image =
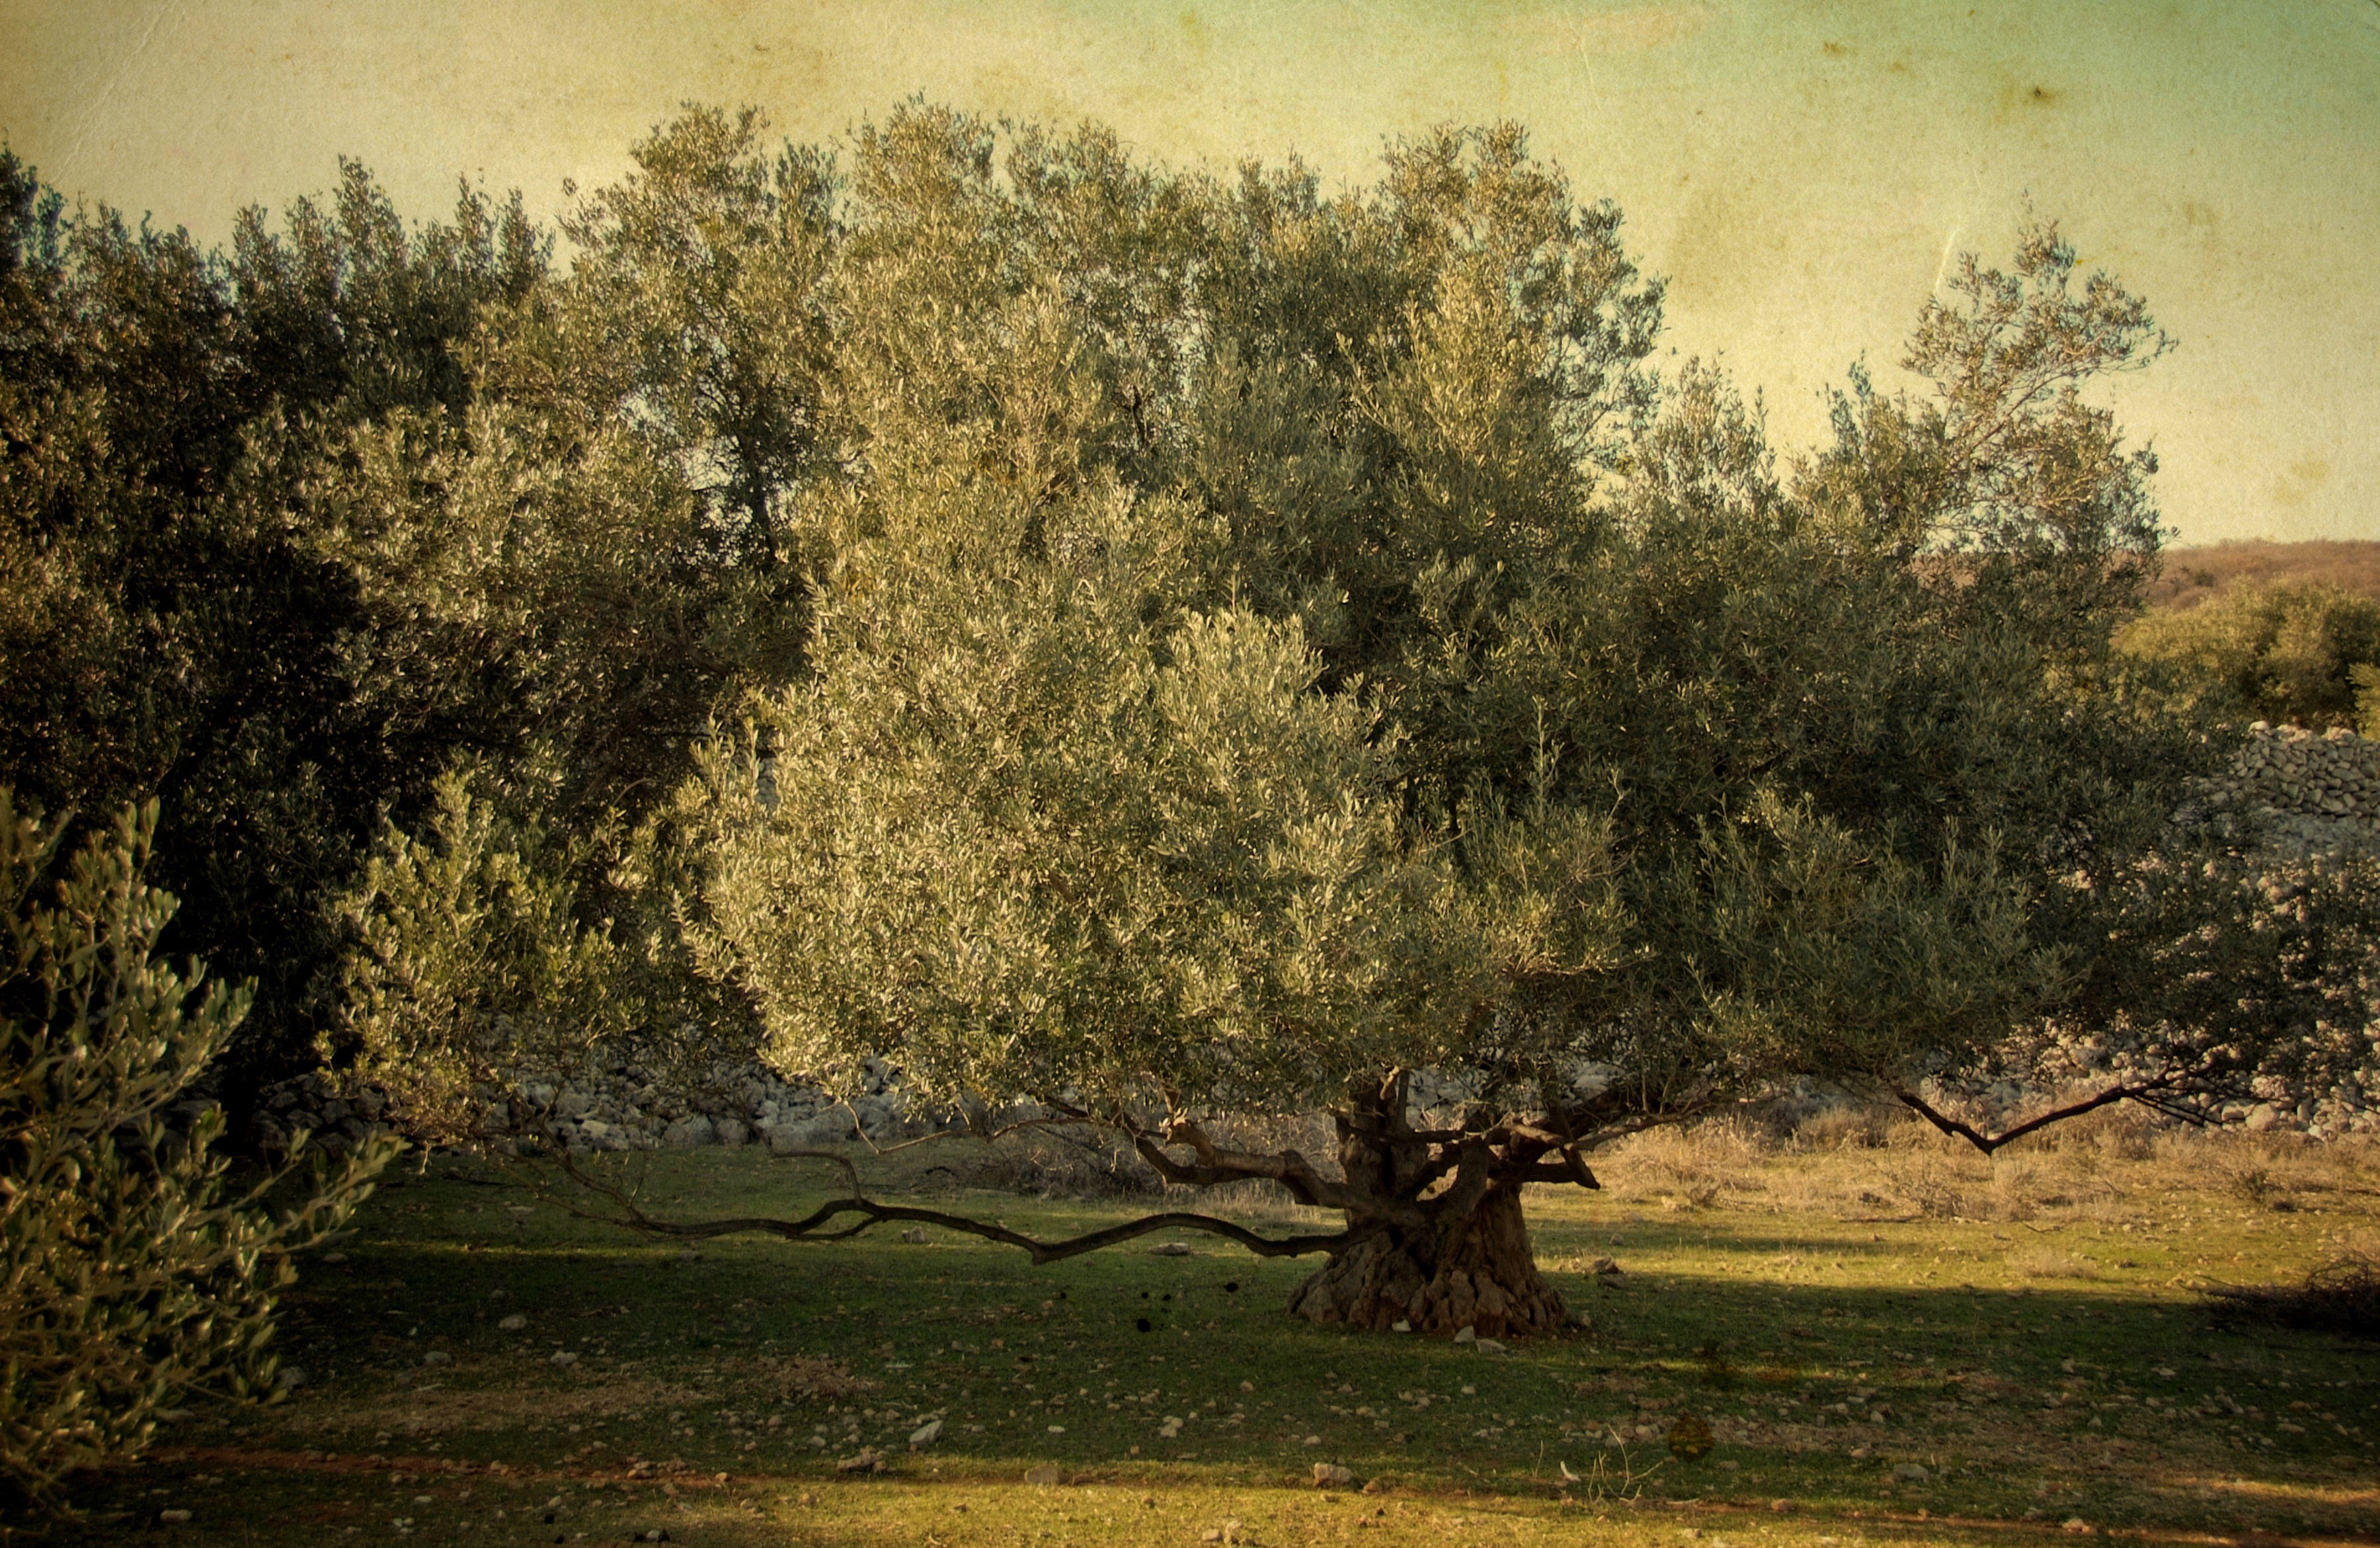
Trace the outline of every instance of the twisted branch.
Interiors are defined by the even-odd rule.
[[[1375,1232],[1376,1226],[1271,1239],[1225,1219],[1187,1212],[1165,1212],[1058,1241],[1040,1240],[995,1223],[914,1206],[888,1204],[865,1197],[849,1159],[831,1152],[794,1152],[789,1155],[827,1161],[843,1170],[852,1190],[847,1196],[828,1201],[802,1218],[745,1217],[689,1222],[665,1220],[650,1215],[626,1190],[582,1169],[565,1150],[556,1159],[576,1184],[610,1201],[615,1213],[595,1213],[572,1208],[572,1213],[654,1237],[676,1240],[701,1240],[739,1234],[763,1234],[795,1242],[840,1241],[855,1237],[879,1223],[900,1221],[934,1225],[1026,1251],[1037,1266],[1081,1255],[1162,1230],[1196,1230],[1226,1237],[1261,1257],[1290,1257],[1338,1250]]]

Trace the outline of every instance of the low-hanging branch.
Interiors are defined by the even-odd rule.
[[[856,1173],[845,1157],[823,1151],[791,1152],[788,1155],[829,1161],[843,1170],[853,1190],[797,1219],[754,1216],[702,1221],[672,1221],[651,1215],[625,1190],[584,1170],[565,1150],[554,1152],[561,1168],[582,1188],[609,1201],[613,1213],[565,1205],[582,1218],[602,1220],[646,1235],[679,1240],[699,1240],[741,1234],[767,1234],[795,1243],[847,1240],[880,1224],[895,1221],[934,1225],[1024,1250],[1038,1266],[1085,1254],[1160,1230],[1196,1230],[1223,1237],[1263,1257],[1294,1257],[1338,1250],[1378,1230],[1363,1225],[1344,1231],[1269,1238],[1231,1221],[1191,1212],[1163,1212],[1070,1238],[1047,1242],[1000,1225],[936,1210],[884,1203],[866,1197],[859,1189]]]
[[[2150,1080],[2112,1086],[2082,1100],[2048,1110],[1994,1135],[1938,1110],[1910,1089],[1896,1085],[1890,1088],[1892,1096],[1944,1134],[1963,1140],[1986,1156],[2025,1136],[2056,1124],[2126,1101],[2134,1101],[2178,1116],[2195,1118],[2200,1115],[2168,1100],[2171,1092],[2188,1079],[2184,1075],[2171,1074]]]

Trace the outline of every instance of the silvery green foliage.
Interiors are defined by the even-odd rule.
[[[608,859],[552,920],[610,934],[641,965],[640,1038],[759,1037],[788,1072],[841,1079],[880,1057],[937,1096],[1281,1109],[1390,1091],[1401,1069],[1453,1077],[1520,1180],[1539,1178],[1548,1145],[1679,1116],[1803,1076],[1902,1087],[1973,1068],[2061,1021],[2147,1026],[2158,981],[2119,969],[2180,921],[2157,878],[2191,870],[2169,817],[2213,744],[2132,682],[2112,648],[2160,542],[2143,454],[2083,391],[2166,347],[2142,303],[2039,225],[2005,273],[1969,261],[1920,315],[1907,363],[1923,389],[1887,396],[1855,374],[1823,453],[1780,469],[1758,419],[1711,370],[1650,371],[1661,292],[1628,262],[1612,209],[1581,204],[1512,128],[1450,132],[1391,147],[1379,182],[1330,199],[1302,167],[1179,174],[1135,160],[1103,130],[1058,135],[914,104],[861,130],[844,157],[759,152],[755,120],[697,113],[642,145],[630,181],[588,205],[583,255],[552,305],[491,334],[488,418],[422,487],[466,517],[462,557],[579,541],[521,514],[601,506],[601,596],[626,596],[616,652],[576,638],[558,592],[527,593],[507,636],[606,672],[696,659],[722,691],[695,778],[658,799],[659,761],[616,844],[541,849]],[[2185,1069],[2228,1014],[2182,995],[2150,1054]],[[676,532],[727,561],[697,595],[639,563]],[[450,1030],[537,1025],[485,993]],[[598,829],[564,802],[552,831]],[[2275,945],[2238,919],[2237,951]]]
[[[353,943],[342,962],[338,1024],[325,1049],[353,1081],[383,1089],[392,1097],[391,1120],[422,1140],[455,1145],[513,1131],[515,1089],[525,1077],[568,1078],[637,1026],[629,955],[611,930],[581,920],[570,856],[547,835],[517,791],[455,771],[437,782],[435,810],[419,836],[388,823],[341,908]]]
[[[62,858],[65,825],[18,807],[0,787],[0,1479],[46,1503],[68,1471],[140,1450],[164,1409],[196,1388],[248,1398],[273,1390],[273,1298],[296,1277],[288,1256],[342,1225],[394,1151],[387,1140],[363,1145],[334,1172],[298,1181],[286,1170],[237,1183],[219,1154],[220,1113],[211,1109],[178,1129],[166,1119],[247,1013],[248,993],[170,967],[152,954],[176,901],[143,880],[155,828],[155,803],[127,813]]]

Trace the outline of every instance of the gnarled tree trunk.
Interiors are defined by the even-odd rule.
[[[1604,1115],[1587,1106],[1533,1121],[1475,1112],[1451,1127],[1416,1129],[1407,1116],[1410,1071],[1397,1071],[1378,1081],[1351,1082],[1346,1105],[1335,1112],[1342,1176],[1331,1178],[1294,1151],[1266,1154],[1226,1149],[1179,1111],[1156,1131],[1123,1124],[1141,1155],[1171,1184],[1203,1188],[1259,1176],[1278,1181],[1302,1204],[1344,1212],[1348,1231],[1331,1238],[1300,1238],[1293,1250],[1328,1249],[1330,1259],[1293,1297],[1289,1310],[1312,1322],[1454,1335],[1467,1327],[1482,1336],[1551,1333],[1569,1322],[1567,1307],[1536,1269],[1521,1204],[1522,1188],[1530,1181],[1599,1187],[1581,1157],[1579,1133],[1594,1131]],[[1168,1147],[1186,1147],[1192,1158],[1172,1155]]]
[[[1483,1337],[1552,1333],[1567,1323],[1568,1308],[1536,1269],[1516,1185],[1494,1184],[1465,1213],[1442,1215],[1413,1227],[1390,1224],[1334,1255],[1291,1298],[1290,1311],[1309,1321],[1385,1330],[1403,1322],[1415,1333],[1451,1335],[1470,1327]]]

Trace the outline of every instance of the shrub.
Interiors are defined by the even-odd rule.
[[[2217,1286],[2206,1291],[2218,1321],[2231,1323],[2267,1323],[2286,1327],[2380,1339],[2380,1261],[2350,1254],[2315,1267],[2298,1284],[2269,1286]]]
[[[2256,717],[2318,727],[2368,725],[2380,712],[2380,682],[2372,670],[2380,661],[2380,601],[2324,583],[2276,583],[2236,591],[2193,609],[2153,613],[2129,627],[2119,642],[2127,654],[2173,673],[2185,693]]]
[[[59,864],[65,823],[18,807],[12,791],[0,786],[0,1478],[40,1507],[57,1507],[61,1480],[72,1469],[139,1451],[167,1405],[192,1389],[247,1398],[273,1389],[273,1298],[295,1276],[288,1255],[342,1225],[394,1151],[386,1142],[362,1146],[334,1176],[315,1167],[310,1185],[284,1190],[285,1169],[235,1189],[226,1161],[213,1152],[222,1119],[211,1107],[177,1131],[165,1121],[247,1013],[249,992],[205,981],[196,963],[178,971],[152,954],[176,900],[144,882],[155,824],[155,803],[125,813]]]

